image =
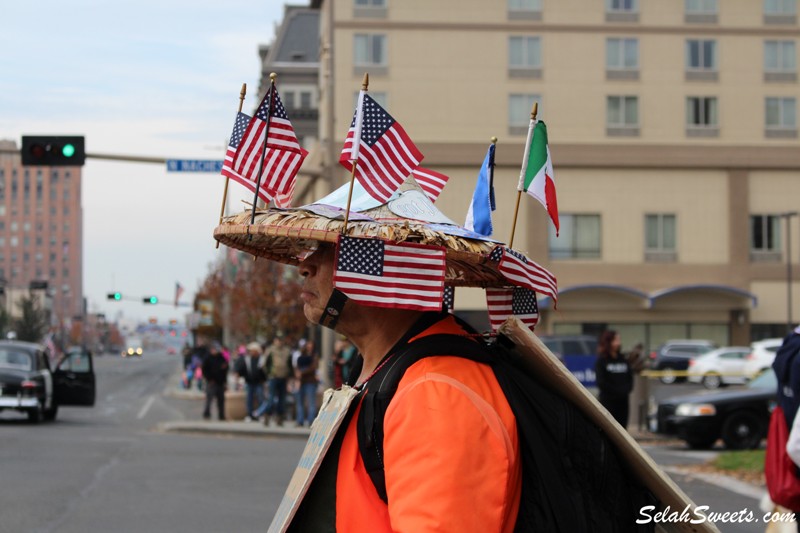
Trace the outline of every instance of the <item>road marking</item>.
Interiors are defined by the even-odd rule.
[[[145,416],[152,405],[155,399],[155,396],[151,395],[137,415],[137,419],[141,419]]]

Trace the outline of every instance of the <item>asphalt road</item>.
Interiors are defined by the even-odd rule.
[[[175,389],[178,357],[149,353],[143,359],[124,360],[112,355],[96,358],[98,393],[95,408],[61,408],[56,422],[32,425],[21,415],[0,412],[0,532],[184,532],[266,531],[304,446],[303,439],[200,434],[192,435],[160,432],[159,423],[201,419],[202,402],[179,398],[167,393]],[[751,510],[755,521],[743,523],[719,522],[720,531],[738,533],[762,532],[766,529],[757,501],[764,490],[730,480],[691,472],[686,466],[707,461],[717,452],[694,452],[677,443],[646,443],[644,447],[698,505],[705,505],[713,512]],[[660,397],[699,387],[687,385],[660,386],[653,392]]]
[[[124,360],[112,355],[95,359],[98,389],[95,408],[61,408],[56,422],[31,425],[21,414],[0,412],[0,532],[182,532],[265,531],[302,452],[303,441],[297,439],[239,438],[169,434],[157,432],[158,423],[200,416],[200,402],[175,399],[163,394],[178,366],[178,357],[147,353],[143,359]]]

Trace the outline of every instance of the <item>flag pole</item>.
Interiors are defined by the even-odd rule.
[[[533,131],[533,126],[535,122],[538,111],[538,102],[534,102],[530,116],[530,122],[528,134],[524,150],[522,168],[521,166],[520,184],[523,183],[524,174],[527,169],[528,160]],[[508,248],[512,248],[513,244],[519,208],[522,191],[521,185],[518,185],[518,192],[514,214],[510,239],[509,240]]]
[[[254,225],[255,219],[255,212],[258,200],[258,195],[261,183],[261,176],[265,160],[265,156],[267,148],[271,117],[274,109],[275,93],[275,81],[277,77],[276,73],[272,72],[269,76],[270,77],[269,98],[269,105],[265,127],[263,147],[257,174],[256,185],[254,195],[254,199],[252,207],[251,221],[250,226]],[[252,240],[252,234],[249,235],[249,240]]]
[[[353,162],[351,173],[351,178],[350,182],[343,228],[342,231],[342,235],[346,234],[349,218],[352,195],[354,186],[356,168],[358,161],[357,157]],[[362,83],[362,91],[366,92],[368,89],[369,81],[369,77],[368,73],[365,73]],[[360,134],[357,139],[354,134],[353,143],[360,143]],[[359,102],[362,106],[363,106],[363,102]]]
[[[224,190],[220,215],[219,224],[221,225],[224,216],[230,177],[226,175]],[[241,111],[243,106],[243,102],[246,95],[246,83],[243,83],[240,92],[239,104],[238,109],[237,116]],[[218,239],[216,242],[216,248],[218,249],[220,244]]]

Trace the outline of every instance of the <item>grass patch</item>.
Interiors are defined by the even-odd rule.
[[[743,450],[741,451],[728,451],[720,453],[711,463],[715,468],[726,471],[740,471],[756,473],[762,473],[764,469],[765,450]]]

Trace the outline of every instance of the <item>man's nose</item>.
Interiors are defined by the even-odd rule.
[[[299,264],[298,269],[301,276],[305,278],[311,276],[316,270],[316,266],[311,255]]]

